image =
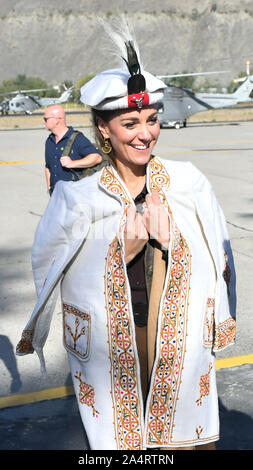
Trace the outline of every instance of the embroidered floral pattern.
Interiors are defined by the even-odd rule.
[[[199,426],[195,428],[197,429],[196,430],[197,438],[200,439],[200,436],[203,431],[204,428],[200,426]]]
[[[93,417],[98,417],[99,413],[100,412],[96,410],[94,406],[95,402],[95,392],[93,386],[87,384],[81,379],[82,373],[77,371],[76,372],[75,378],[79,380],[80,384],[79,385],[79,399],[80,403],[88,406],[92,408],[93,413]]]
[[[112,381],[112,396],[115,404],[114,411],[118,449],[128,449],[137,450],[141,449],[142,437],[140,418],[141,413],[139,399],[139,392],[137,380],[136,359],[134,350],[132,344],[132,330],[129,316],[128,305],[129,300],[127,295],[125,274],[123,268],[121,249],[116,237],[109,247],[106,266],[106,300],[108,308],[108,316],[110,355],[112,367],[111,375]]]
[[[173,422],[176,404],[183,366],[185,352],[185,348],[187,324],[187,315],[191,262],[191,256],[190,251],[186,242],[176,226],[174,224],[174,228],[171,233],[170,272],[166,293],[163,299],[161,325],[159,343],[159,359],[156,366],[154,378],[154,384],[150,401],[148,416],[147,435],[147,442],[156,446],[165,445],[171,440],[173,431]],[[168,187],[169,183],[169,177],[160,163],[153,159],[150,164],[150,186],[151,190],[157,189],[159,184],[159,191],[163,204],[167,202],[162,190],[161,184]],[[167,208],[170,214],[170,209]]]
[[[64,343],[66,347],[70,352],[75,353],[79,358],[83,359],[87,358],[89,354],[90,343],[91,319],[90,315],[77,309],[77,308],[67,304],[63,304],[63,312],[64,334]]]
[[[214,351],[218,351],[223,349],[230,344],[234,342],[236,330],[236,324],[235,320],[231,317],[223,322],[224,323],[220,323],[216,326],[215,324],[215,336],[213,349]]]
[[[127,193],[125,189],[120,183],[118,179],[116,177],[113,172],[113,170],[110,166],[106,166],[103,170],[100,179],[100,183],[105,187],[107,191],[109,191],[115,195],[120,197],[120,198],[124,203],[126,207],[130,205],[132,203],[131,202]]]
[[[199,385],[200,387],[200,396],[196,401],[197,405],[200,406],[202,405],[202,398],[208,396],[210,392],[210,373],[212,369],[213,366],[212,363],[210,363],[208,373],[201,376]]]
[[[34,351],[34,349],[32,345],[32,342],[34,330],[27,330],[29,329],[25,330],[22,333],[21,339],[17,345],[16,350],[16,354],[19,355],[23,355],[32,354]]]
[[[162,202],[167,205],[167,208],[170,212],[170,209],[167,204],[165,196],[163,191],[163,187],[169,188],[170,183],[170,179],[169,175],[164,167],[160,161],[158,161],[155,157],[153,158],[152,158],[149,165],[150,169],[150,186],[151,190],[155,190],[159,192],[161,199]]]
[[[213,298],[208,298],[207,300],[205,316],[204,321],[203,338],[203,342],[204,346],[209,347],[211,347],[213,343],[214,327],[215,304],[215,299]]]

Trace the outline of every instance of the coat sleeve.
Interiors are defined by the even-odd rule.
[[[219,351],[234,343],[236,326],[235,324],[236,312],[236,279],[233,255],[229,238],[225,216],[217,200],[211,185],[205,176],[194,167],[195,178],[192,190],[194,195],[197,212],[198,212],[210,250],[212,254],[216,269],[216,286],[214,311],[213,340],[213,351]]]
[[[75,206],[69,194],[69,190],[71,182],[66,183],[59,181],[56,185],[53,193],[45,212],[38,225],[35,235],[32,251],[32,266],[36,290],[38,298],[36,305],[29,320],[24,329],[21,339],[16,348],[16,354],[21,355],[32,353],[36,350],[41,361],[41,367],[44,372],[44,361],[42,350],[46,341],[49,332],[52,316],[57,299],[58,289],[63,273],[70,256],[70,253],[75,252],[73,247],[78,247],[88,231],[88,220],[86,216],[83,217],[82,224],[83,229],[79,241],[75,236],[75,223],[80,220],[80,211],[75,210]]]
[[[63,186],[62,182],[58,182],[47,207],[37,227],[35,234],[32,250],[32,266],[35,286],[38,299],[37,303],[22,333],[22,336],[16,348],[17,355],[25,355],[34,352],[34,341],[35,331],[41,321],[41,317],[42,309],[37,306],[39,302],[41,294],[46,283],[48,275],[54,263],[60,260],[59,254],[67,250],[67,239],[66,232],[64,228],[64,224],[66,213],[66,205]],[[44,303],[44,322],[50,323],[48,316],[50,316],[57,299],[56,292],[50,296],[49,302]],[[42,335],[46,336],[46,330],[44,327]]]
[[[32,250],[32,266],[34,279],[37,295],[39,297],[46,280],[49,270],[52,265],[67,248],[67,239],[66,232],[64,228],[64,223],[66,215],[66,204],[62,182],[58,182],[53,193],[46,210],[38,225],[35,234]]]

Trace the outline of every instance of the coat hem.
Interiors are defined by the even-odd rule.
[[[170,448],[174,449],[176,446],[179,450],[181,447],[185,447],[189,446],[190,447],[194,445],[199,445],[211,443],[219,440],[220,439],[220,435],[218,434],[216,435],[205,438],[202,438],[190,440],[182,441],[178,441],[167,443],[163,445],[158,444],[150,445],[144,444],[144,447],[148,449],[151,448],[169,449]]]

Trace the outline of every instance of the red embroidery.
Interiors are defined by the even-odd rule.
[[[95,402],[95,392],[93,386],[90,385],[85,383],[82,379],[82,373],[77,371],[76,372],[75,378],[79,379],[80,384],[79,385],[79,399],[80,403],[88,406],[92,408],[93,413],[93,417],[98,417],[99,413],[100,412],[96,410],[94,406]]]
[[[200,406],[202,405],[202,398],[208,396],[210,392],[210,373],[212,369],[213,366],[212,363],[210,363],[208,373],[201,376],[199,385],[200,387],[200,396],[196,401],[197,405]]]
[[[24,355],[31,354],[35,351],[34,350],[32,343],[33,336],[34,330],[31,330],[27,329],[22,332],[22,336],[16,348],[16,354],[19,355]]]

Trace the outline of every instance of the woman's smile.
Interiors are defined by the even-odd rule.
[[[147,144],[136,145],[132,144],[132,146],[137,150],[142,151],[147,149],[148,147],[149,149],[149,143]]]

